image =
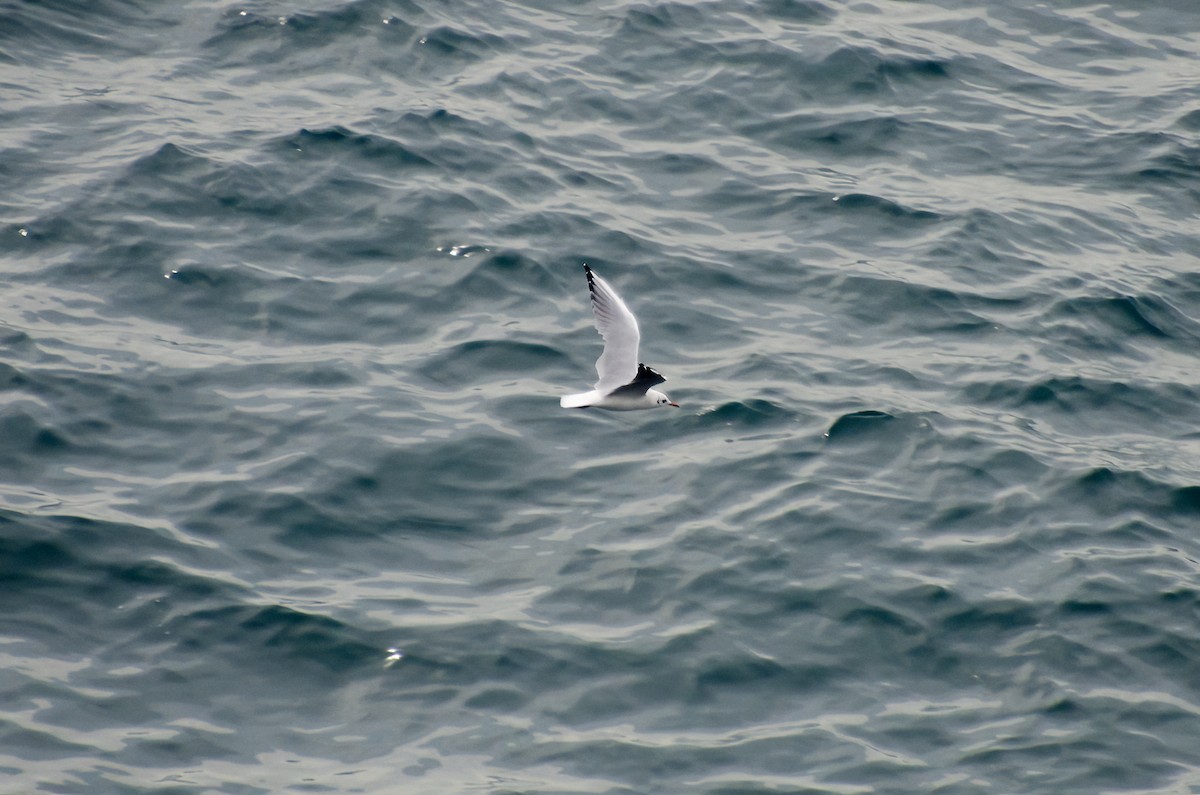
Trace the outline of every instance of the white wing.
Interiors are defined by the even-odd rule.
[[[595,322],[597,328],[605,343],[604,351],[595,363],[599,379],[594,386],[598,392],[607,393],[634,380],[638,371],[639,328],[635,317],[610,285],[585,265]]]

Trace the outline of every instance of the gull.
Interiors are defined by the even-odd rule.
[[[610,285],[585,264],[584,269],[587,278],[595,324],[605,343],[604,349],[595,366],[599,377],[592,391],[560,397],[560,405],[565,408],[602,408],[612,410],[639,410],[665,406],[680,407],[665,394],[652,388],[666,380],[662,375],[638,361],[640,334],[636,319],[624,302]]]

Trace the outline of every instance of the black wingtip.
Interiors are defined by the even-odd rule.
[[[648,382],[652,385],[661,383],[665,383],[667,379],[654,369],[647,366],[643,363],[639,363],[637,374],[633,382],[639,383],[644,382]]]
[[[666,381],[665,377],[656,371],[639,362],[637,374],[631,382],[615,390],[610,394],[644,395],[649,388]]]
[[[583,265],[586,276],[589,288],[589,292],[594,292],[594,281],[593,272],[589,265],[585,264]]]

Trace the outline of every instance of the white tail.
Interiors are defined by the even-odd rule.
[[[591,404],[595,397],[595,391],[562,396],[560,399],[560,406],[566,408],[580,408],[585,407]]]

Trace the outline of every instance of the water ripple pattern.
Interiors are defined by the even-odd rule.
[[[1200,793],[1200,9],[1190,0],[1043,3],[791,0],[484,2],[480,0],[65,0],[0,3],[0,790],[15,793],[367,793],[1042,794]],[[559,409],[600,350],[583,289],[582,264],[593,264],[629,301],[644,328],[643,359],[666,372],[679,411],[624,414]]]

